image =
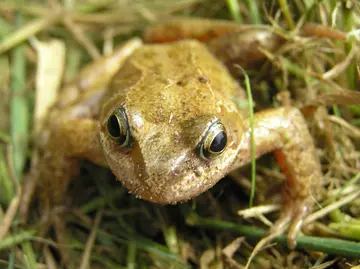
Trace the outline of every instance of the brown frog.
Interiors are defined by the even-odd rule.
[[[149,39],[157,42],[172,41],[164,44],[142,44],[141,39],[133,39],[114,51],[111,55],[100,59],[84,68],[76,80],[62,91],[57,103],[51,110],[41,133],[42,141],[39,146],[40,158],[37,169],[39,192],[45,218],[59,231],[63,228],[48,214],[54,206],[62,205],[69,181],[78,172],[80,159],[86,159],[103,166],[109,167],[128,190],[139,198],[156,203],[171,204],[188,200],[209,189],[229,172],[251,161],[250,122],[246,113],[239,110],[232,100],[235,95],[245,97],[244,93],[224,65],[213,55],[217,55],[228,64],[230,59],[235,59],[244,66],[263,59],[264,55],[260,53],[259,47],[276,48],[281,39],[266,29],[256,29],[227,22],[194,20],[190,21],[176,21],[152,28],[145,36]],[[289,227],[288,242],[293,246],[295,237],[301,226],[303,218],[309,213],[318,193],[322,175],[313,142],[302,114],[295,107],[282,107],[256,113],[254,118],[253,133],[255,137],[255,153],[256,157],[275,150],[287,176],[283,196],[284,200],[282,214],[274,226],[273,232]]]

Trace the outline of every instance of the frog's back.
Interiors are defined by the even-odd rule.
[[[161,109],[163,113],[168,114],[176,107],[179,101],[188,104],[188,107],[196,108],[200,106],[204,107],[213,99],[206,97],[210,95],[221,95],[223,99],[230,100],[234,93],[239,90],[239,86],[231,76],[225,66],[216,59],[207,49],[202,43],[194,40],[186,40],[168,44],[146,45],[138,49],[128,60],[123,67],[114,78],[113,82],[104,99],[104,103],[113,96],[117,96],[121,99],[136,99],[142,103],[141,105],[144,109],[155,106],[153,105],[162,102]],[[195,110],[188,114],[194,116]]]

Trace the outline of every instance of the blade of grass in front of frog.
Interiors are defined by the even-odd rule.
[[[12,151],[14,169],[17,182],[20,183],[25,162],[29,129],[29,107],[28,100],[26,97],[26,91],[25,87],[26,71],[25,44],[21,44],[12,51],[12,75],[11,80],[12,96],[10,100],[10,117],[12,146],[13,152]],[[23,25],[23,18],[21,14],[17,14],[16,20],[18,26]]]
[[[295,27],[294,20],[293,22],[292,16],[290,12],[289,6],[287,2],[287,0],[278,0],[280,7],[290,29],[291,30],[293,30]]]
[[[109,193],[113,190],[106,180],[105,179],[108,174],[108,170],[106,169],[101,169],[90,166],[89,169],[91,170],[91,174],[94,180],[94,182],[102,197],[103,197],[105,202],[107,206],[109,206],[113,213],[119,225],[129,233],[135,232],[134,231],[134,230],[124,219],[121,213],[119,213],[119,209],[114,203],[113,199],[110,198],[108,194]],[[105,180],[98,180],[102,178]],[[123,194],[125,193],[124,191]]]
[[[51,25],[57,21],[60,17],[58,13],[56,14],[51,14],[50,16],[43,18],[37,19],[25,25],[24,27],[20,28],[9,35],[0,42],[0,54],[10,50],[11,49],[25,41],[30,37],[43,30]],[[18,14],[18,16],[23,16],[20,14]]]
[[[4,238],[0,241],[0,250],[3,250],[8,249],[15,246],[19,244],[33,239],[37,231],[35,230],[23,230],[25,231],[20,231],[17,233],[13,235],[8,236]]]
[[[319,80],[311,76],[299,66],[298,65],[293,63],[289,60],[285,58],[281,58],[280,61],[289,72],[290,73],[300,78],[301,78],[305,81],[310,84],[313,83],[323,83]],[[336,116],[340,117],[340,112],[337,105],[335,103],[332,107],[333,111]],[[328,84],[324,84],[324,91],[332,91]]]
[[[243,20],[242,18],[239,4],[237,0],[226,0],[226,3],[231,15],[232,19],[236,22],[240,24],[244,21]]]
[[[14,186],[12,179],[11,179],[7,165],[6,159],[4,155],[4,151],[0,151],[0,203],[3,204],[8,205],[14,196],[15,193]]]
[[[170,266],[170,265],[177,266],[172,268],[189,268],[187,264],[182,260],[174,254],[170,252],[170,251],[167,247],[142,236],[137,234],[132,234],[125,231],[121,229],[119,229],[112,233],[111,234],[102,229],[98,229],[98,239],[100,242],[111,241],[116,242],[114,243],[125,245],[130,243],[128,242],[136,242],[137,249],[145,251],[154,256],[160,263],[160,261]]]
[[[250,0],[246,0],[246,3],[249,9],[250,14],[251,18],[251,22],[254,24],[261,24],[262,22],[259,10],[259,3],[258,5],[257,1]]]
[[[355,185],[355,184],[360,178],[360,172],[358,173],[344,184],[335,194],[323,203],[322,202],[323,206],[338,199],[345,189],[352,185],[356,186]]]
[[[326,201],[324,202],[333,202],[339,198],[339,197],[346,188],[352,185],[356,187],[355,184],[360,178],[360,173],[357,173],[355,176],[348,181],[330,198]],[[348,222],[351,217],[346,214],[342,212],[340,208],[337,208],[329,213],[329,216],[332,221],[337,223]],[[359,239],[354,237],[353,239]]]
[[[91,264],[90,259],[91,255],[94,245],[99,226],[102,220],[104,210],[102,209],[104,208],[100,208],[97,212],[94,220],[91,225],[92,225],[90,234],[87,239],[84,250],[82,256],[79,269],[87,269]]]
[[[79,3],[75,5],[75,9],[73,5],[74,4],[67,3],[70,1],[65,1],[65,8],[74,9],[77,11],[75,12],[85,13],[89,13],[89,14],[100,11],[103,9],[107,8],[111,2],[112,1],[103,1],[89,2]]]
[[[360,225],[358,224],[348,223],[344,222],[340,223],[335,223],[333,222],[329,224],[329,228],[330,228],[338,233],[342,236],[349,239],[359,241],[360,239]]]
[[[353,10],[350,8],[343,7],[343,13],[344,27],[345,31],[349,32],[353,29],[356,24],[355,22],[354,24],[354,17]],[[356,89],[357,73],[357,69],[356,65],[353,61],[352,63],[350,63],[346,70],[348,87],[351,89]],[[354,46],[358,46],[356,38],[352,36],[345,45],[345,50],[346,54],[350,53]],[[333,108],[335,115],[340,116],[340,111],[334,107]]]
[[[94,211],[98,208],[104,206],[107,202],[108,201],[113,201],[113,200],[123,196],[127,190],[124,188],[118,187],[120,188],[114,188],[110,190],[109,191],[105,197],[103,196],[93,197],[95,198],[86,203],[81,206],[81,210],[84,214],[88,214],[90,212]]]
[[[155,242],[151,239],[147,238],[135,231],[130,232],[121,230],[114,233],[127,239],[128,249],[128,255],[132,255],[129,252],[140,250],[146,251],[154,257],[156,261],[162,261],[168,268],[171,265],[177,264],[177,268],[184,268],[185,263],[181,260],[176,257],[177,253],[172,250],[169,245],[165,246]],[[130,242],[136,242],[136,246],[132,246]],[[168,234],[164,235],[165,239],[169,239]],[[175,239],[177,242],[177,237]]]
[[[311,76],[299,66],[298,65],[293,63],[289,60],[281,57],[280,60],[281,64],[292,74],[298,77],[311,84],[312,83],[323,83],[319,80]],[[340,117],[340,112],[337,105],[332,105],[333,111],[336,116]],[[327,91],[332,91],[328,84],[324,84],[324,90]]]
[[[354,116],[358,116],[359,118],[360,114],[360,104],[358,105],[348,105],[347,107],[350,111],[350,112],[354,114]]]
[[[3,132],[0,131],[0,138],[1,142],[6,143],[7,143],[7,144],[11,142],[11,137],[7,134]]]
[[[121,266],[119,262],[111,260],[108,256],[103,254],[104,253],[95,254],[97,253],[92,253],[92,254],[91,258],[92,262],[96,263],[100,265],[99,269],[100,268],[115,269],[128,269],[124,266]],[[120,251],[120,250],[116,250],[118,251],[117,255],[120,256],[124,254]],[[139,266],[138,268],[146,268],[148,267],[143,267]],[[141,261],[142,258],[137,259]],[[102,265],[102,268],[101,266]]]
[[[353,8],[348,8],[344,6],[342,7],[343,11],[343,29],[347,32],[351,32],[356,24],[354,21],[354,15]],[[356,78],[357,76],[356,65],[353,61],[347,68],[346,72],[347,76],[347,80],[348,86],[350,89],[356,89]],[[345,51],[346,55],[350,53],[354,46],[357,46],[357,42],[356,37],[352,36],[345,45]]]
[[[144,250],[154,255],[159,259],[161,258],[166,264],[180,264],[180,268],[184,268],[185,263],[177,258],[176,256],[169,251],[166,247],[156,243],[149,239],[145,238],[138,234],[136,232],[124,219],[121,210],[114,204],[114,200],[110,198],[108,194],[114,190],[106,182],[106,180],[98,180],[102,177],[105,177],[107,173],[105,169],[104,170],[97,168],[92,170],[93,166],[88,168],[92,171],[91,175],[93,175],[95,180],[94,181],[101,195],[104,199],[105,204],[110,207],[112,212],[116,219],[123,229],[117,229],[116,235],[119,231],[119,236],[123,237],[128,240],[123,241],[123,244],[128,244],[129,251],[133,250],[129,244],[129,242],[136,242],[136,248]],[[124,192],[119,193],[124,195]],[[167,253],[164,256],[164,251]]]
[[[26,86],[25,88],[26,71],[25,44],[22,44],[13,49],[12,56],[13,60],[11,89],[12,87],[12,96],[10,102],[10,113],[12,146],[13,151],[12,153],[15,176],[18,183],[21,183],[22,179],[22,173],[25,165],[29,134],[29,101],[26,95]],[[29,242],[22,242],[22,248],[28,268],[34,269],[37,268],[35,255],[32,247]],[[23,18],[22,14],[16,14],[16,23],[17,27],[21,27],[23,23]],[[19,28],[20,30],[24,28]]]
[[[248,76],[246,72],[241,68],[242,71],[245,77],[244,81],[248,98],[249,110],[250,131],[251,143],[251,191],[250,196],[249,207],[252,207],[255,194],[255,190],[256,170],[255,147],[254,126],[254,107],[252,95],[251,90],[250,81]]]
[[[134,241],[137,242],[137,246],[138,248],[146,251],[155,256],[157,260],[162,260],[163,263],[170,265],[176,266],[176,268],[189,268],[187,264],[182,260],[180,259],[174,254],[166,247],[147,238],[141,236],[135,235],[125,234],[124,232],[125,237],[126,235],[130,241]]]
[[[127,262],[122,259],[122,257],[128,257],[125,255],[134,255],[128,251],[146,252],[146,257],[150,256],[158,263],[164,264],[164,268],[172,268],[187,269],[188,267],[186,263],[174,254],[165,246],[143,236],[135,233],[129,233],[123,229],[119,228],[118,224],[110,219],[101,222],[101,227],[98,228],[96,236],[97,245],[97,249],[116,249],[116,257],[108,256],[105,260],[104,256],[99,262],[105,264],[118,263],[116,264]],[[71,239],[71,243],[69,246],[73,249],[84,251],[85,247],[86,247],[84,243],[80,241],[74,236]],[[73,222],[80,226],[81,226],[88,230],[92,230],[91,222],[79,222],[79,219],[75,218],[74,217]],[[99,251],[95,252],[91,254],[91,259],[99,255]],[[130,249],[129,248],[132,242],[136,243],[136,248]],[[140,263],[138,258],[144,255],[137,255],[136,263]],[[140,267],[136,264],[136,269]]]
[[[340,239],[326,238],[311,236],[298,236],[296,240],[296,249],[310,249],[340,256],[356,258],[360,258],[360,245],[356,242],[348,241]],[[253,226],[236,224],[236,223],[209,218],[203,218],[192,212],[186,217],[186,223],[195,227],[200,227],[218,230],[228,231],[255,239],[260,239],[267,235],[267,231]],[[287,243],[286,235],[281,235],[273,240],[286,247]]]
[[[12,28],[10,24],[6,22],[6,20],[0,17],[0,35],[1,39],[2,39],[6,36],[11,33],[12,29]]]
[[[128,249],[126,261],[127,269],[136,269],[137,267],[136,261],[137,247],[137,243],[134,241],[132,241],[128,243],[127,251]]]
[[[30,241],[26,241],[22,243],[22,249],[24,257],[25,265],[26,263],[26,268],[33,269],[37,269],[38,267],[36,262],[36,258],[33,247]]]
[[[156,214],[156,218],[160,223],[161,228],[166,245],[171,252],[175,254],[178,254],[180,250],[180,246],[178,245],[179,241],[178,239],[176,226],[169,224],[165,221],[168,217],[163,209],[157,206],[153,206]]]
[[[15,252],[13,248],[12,248],[9,254],[8,262],[8,266],[7,269],[14,269],[15,267]]]

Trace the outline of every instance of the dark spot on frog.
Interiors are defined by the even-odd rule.
[[[180,175],[181,171],[181,170],[177,168],[178,169],[173,169],[172,172],[173,176],[177,176]]]
[[[207,83],[208,82],[208,78],[206,76],[202,75],[198,77],[199,82],[203,83]]]
[[[176,84],[176,85],[181,86],[185,85],[184,84],[184,82],[182,81],[178,81]]]

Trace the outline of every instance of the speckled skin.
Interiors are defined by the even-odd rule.
[[[169,45],[146,45],[138,49],[125,63],[123,67],[112,81],[110,89],[104,97],[100,118],[100,137],[104,152],[112,152],[105,155],[107,162],[116,176],[123,182],[128,189],[139,197],[154,202],[167,204],[191,199],[211,187],[228,172],[232,169],[243,134],[242,119],[231,99],[234,94],[239,88],[223,66],[216,60],[202,44],[194,40],[182,41]],[[228,135],[229,145],[224,153],[212,160],[206,161],[200,158],[197,147],[211,123],[220,119],[225,126]],[[121,104],[126,110],[134,145],[129,149],[123,149],[107,134],[106,123],[109,116]]]
[[[81,73],[76,81],[65,89],[50,114],[42,134],[45,142],[39,145],[40,156],[38,182],[41,202],[45,212],[50,212],[52,207],[62,204],[70,178],[78,172],[79,160],[84,158],[101,165],[110,167],[118,179],[133,193],[138,197],[155,203],[170,204],[190,199],[209,189],[226,174],[250,161],[250,145],[249,122],[246,116],[239,112],[232,100],[233,95],[243,95],[237,83],[231,76],[225,66],[214,57],[203,43],[193,40],[187,40],[169,44],[142,45],[140,40],[134,39],[118,49],[113,54],[90,65]],[[318,192],[322,175],[312,140],[302,115],[296,108],[285,107],[261,112],[255,115],[254,131],[256,144],[256,156],[260,156],[268,152],[274,151],[287,175],[288,180],[284,190],[284,206],[283,213],[275,227],[283,227],[291,223],[289,234],[289,243],[291,244],[304,218],[308,213]],[[223,153],[210,161],[199,158],[198,145],[208,128],[215,120],[219,120],[224,124],[228,138],[228,143]],[[129,123],[132,140],[131,147],[121,148],[108,134],[106,128],[107,119],[119,105],[124,107]]]

